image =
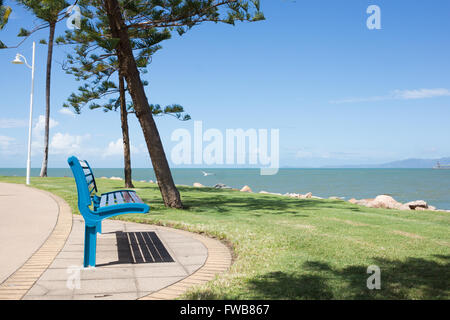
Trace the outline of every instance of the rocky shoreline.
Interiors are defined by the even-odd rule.
[[[391,209],[407,211],[431,211],[450,212],[450,210],[442,210],[427,204],[427,202],[423,200],[417,200],[405,203],[398,202],[392,197],[388,195],[379,195],[374,198],[368,199],[362,199],[358,200],[354,198],[347,201],[350,203],[371,208],[376,208]],[[291,193],[287,193],[283,194],[264,191],[260,191],[259,193],[300,199],[326,199],[314,195],[310,192],[305,194]],[[220,189],[229,189],[242,192],[253,193],[252,189],[247,185],[240,189],[236,189],[220,183],[213,186],[213,188]],[[327,199],[334,200],[346,201],[343,197],[332,196]],[[197,182],[193,183],[193,187],[198,188],[208,187]],[[123,180],[121,177],[110,177],[111,180]],[[141,180],[138,182],[158,183],[151,180],[150,181]],[[101,177],[101,179],[109,179],[106,177]]]
[[[392,197],[388,195],[379,195],[372,199],[362,199],[358,200],[353,198],[348,201],[350,203],[367,207],[372,208],[394,209],[408,211],[406,210],[423,211],[427,210],[430,211],[450,212],[450,210],[440,210],[433,206],[427,204],[427,202],[423,200],[418,200],[405,203],[404,204],[397,201]],[[302,199],[325,199],[314,195],[310,192],[305,194],[291,193],[287,193],[283,194],[264,191],[260,191],[259,194],[266,194]],[[239,191],[244,192],[253,193],[252,189],[247,184]],[[232,189],[234,188],[219,184],[213,187],[218,188]],[[347,201],[339,197],[333,196],[328,198],[330,200],[336,200]],[[201,188],[202,187],[206,187],[199,183],[194,183],[193,186]],[[239,190],[238,188],[233,190]]]

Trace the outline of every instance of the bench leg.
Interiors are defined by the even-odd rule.
[[[102,223],[100,220],[97,224],[96,228],[96,232],[100,234],[102,233]]]
[[[85,228],[85,235],[84,256],[84,267],[86,267],[90,266],[95,267],[96,259],[96,239],[97,237],[96,226],[91,227],[87,226]]]

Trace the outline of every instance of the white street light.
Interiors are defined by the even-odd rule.
[[[34,84],[35,58],[35,42],[33,42],[32,63],[31,67],[28,63],[26,59],[22,54],[17,53],[15,59],[11,62],[14,64],[24,64],[32,70],[31,83],[30,105],[29,122],[28,148],[27,165],[26,185],[30,185],[30,179],[31,157],[31,150],[32,128],[32,123],[33,101]]]

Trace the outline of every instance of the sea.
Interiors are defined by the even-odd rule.
[[[358,199],[373,198],[381,194],[388,194],[403,203],[416,200],[424,200],[429,204],[441,209],[450,210],[450,170],[416,169],[302,169],[289,168],[280,169],[277,175],[269,176],[262,176],[259,169],[225,169],[219,168],[197,169],[186,169],[174,168],[172,172],[176,185],[191,185],[196,182],[200,183],[206,186],[213,186],[220,183],[239,189],[246,185],[250,186],[254,193],[263,191],[278,193],[300,193],[304,194],[310,192],[315,196],[326,198],[333,196],[347,199],[354,198]],[[123,168],[94,168],[94,173],[97,179],[101,177],[123,177]],[[133,180],[156,180],[152,169],[133,168]],[[48,168],[48,177],[72,177],[71,172],[69,168]],[[0,168],[0,176],[25,176],[26,170],[22,168]],[[31,171],[31,176],[38,176],[40,170],[34,167]],[[209,173],[205,177],[204,172]]]

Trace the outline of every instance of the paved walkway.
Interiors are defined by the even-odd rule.
[[[46,194],[38,190],[23,185],[15,184],[0,183],[0,280],[0,284],[28,260],[32,255],[44,242],[53,230],[57,220],[59,209],[57,203],[50,197]]]
[[[52,225],[43,230],[47,237],[35,238],[34,248],[28,248],[28,253],[10,269],[9,274],[14,273],[7,280],[0,284],[0,299],[159,299],[175,299],[195,285],[203,284],[229,268],[231,264],[231,255],[227,247],[219,241],[193,233],[164,227],[113,220],[104,220],[102,228],[103,233],[97,236],[97,266],[93,268],[83,268],[84,221],[80,215],[71,215],[70,208],[62,199],[49,193],[18,185],[24,193],[36,193],[48,198],[45,203],[53,203],[53,207],[40,208],[41,201],[35,202],[31,212],[42,217],[49,215],[49,211],[53,211],[53,226],[57,217],[57,222],[52,232]],[[9,233],[15,237],[19,228],[15,220],[11,219]],[[26,251],[26,247],[18,246],[14,249],[18,252]],[[5,196],[0,206],[3,211],[3,203],[7,203],[10,196]],[[0,254],[0,264],[7,260],[6,256]],[[21,223],[30,224],[25,215]],[[28,233],[22,233],[23,238],[28,240]],[[33,254],[32,249],[40,248]],[[6,188],[12,185],[4,184]]]

